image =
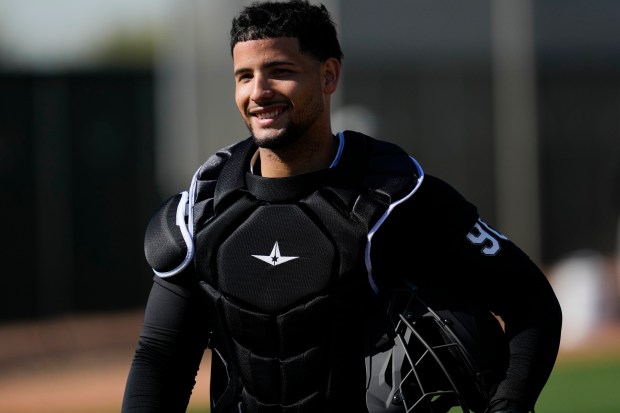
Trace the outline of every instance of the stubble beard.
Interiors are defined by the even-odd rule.
[[[303,127],[292,122],[288,122],[283,129],[279,131],[264,137],[258,138],[251,127],[249,128],[253,138],[254,143],[259,147],[269,149],[271,150],[280,149],[291,145],[300,139],[303,134],[310,128],[308,127]]]
[[[290,119],[279,132],[273,131],[273,133],[261,138],[257,138],[250,123],[248,121],[247,126],[252,136],[254,142],[258,147],[273,150],[281,149],[290,146],[298,141],[305,136],[323,112],[325,106],[320,102],[316,102],[309,106],[306,116],[300,120]]]

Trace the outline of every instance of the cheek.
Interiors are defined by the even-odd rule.
[[[241,112],[244,113],[247,106],[247,99],[244,94],[243,94],[239,88],[237,88],[235,92],[235,101],[236,105]]]

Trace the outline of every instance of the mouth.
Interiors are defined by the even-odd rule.
[[[269,124],[273,122],[283,114],[287,109],[287,107],[283,106],[282,107],[272,108],[265,108],[259,109],[249,110],[249,115],[257,119],[261,123],[259,124],[265,125]]]
[[[263,120],[268,119],[272,119],[278,116],[283,112],[284,112],[284,108],[279,108],[277,109],[264,112],[259,112],[254,114],[257,118]]]

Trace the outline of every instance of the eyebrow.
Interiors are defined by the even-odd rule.
[[[295,63],[290,61],[280,60],[275,60],[269,62],[262,67],[269,68],[270,68],[278,66],[295,66]],[[252,72],[252,69],[248,68],[240,68],[234,71],[234,76],[236,76],[247,73]]]

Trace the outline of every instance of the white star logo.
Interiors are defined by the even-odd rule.
[[[294,256],[282,256],[280,252],[279,246],[277,241],[276,241],[270,254],[271,255],[252,255],[252,256],[274,266],[293,260],[300,257]]]

